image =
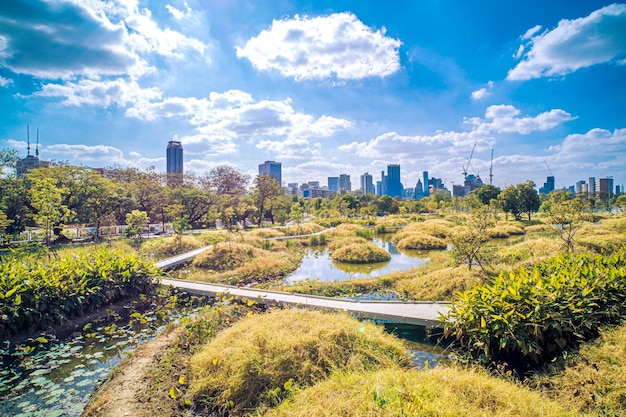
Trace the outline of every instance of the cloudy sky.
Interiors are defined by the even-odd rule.
[[[263,160],[282,161],[284,182],[326,181],[327,177],[350,174],[355,189],[364,171],[378,177],[388,164],[400,163],[404,187],[412,187],[425,169],[451,186],[462,182],[464,166],[488,183],[493,148],[493,184],[502,187],[530,179],[541,186],[551,170],[560,188],[590,177],[614,176],[616,185],[626,183],[626,4],[589,0],[518,1],[474,0],[317,1],[313,0],[246,1],[234,0],[22,0],[0,1],[0,147],[14,147],[26,156],[26,125],[30,125],[32,143],[40,130],[40,157],[94,167],[127,166],[165,170],[165,149],[169,140],[183,141],[186,171],[202,172],[226,163],[254,176]]]

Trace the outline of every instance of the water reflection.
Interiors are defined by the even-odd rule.
[[[284,280],[287,284],[305,280],[340,281],[364,278],[372,278],[385,275],[397,271],[404,271],[422,265],[428,261],[428,253],[420,251],[399,251],[392,243],[389,236],[373,238],[373,243],[389,252],[392,260],[386,262],[366,264],[353,264],[334,262],[330,257],[329,251],[324,248],[310,248],[298,268]]]

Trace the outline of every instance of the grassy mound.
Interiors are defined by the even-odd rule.
[[[195,401],[205,403],[209,410],[225,412],[235,415],[250,411],[264,405],[274,405],[296,388],[309,386],[325,378],[334,371],[342,370],[363,371],[401,365],[410,367],[410,361],[401,341],[385,333],[381,328],[369,323],[362,323],[346,316],[317,312],[289,310],[281,310],[245,319],[219,334],[192,357],[190,362],[193,374],[189,389]]]
[[[328,249],[332,251],[336,250],[344,246],[348,246],[352,244],[363,244],[368,242],[368,240],[362,237],[357,237],[351,236],[353,237],[334,237],[327,245]]]
[[[389,261],[391,259],[391,255],[383,249],[369,242],[363,243],[356,243],[341,247],[332,253],[331,257],[334,261],[359,264],[366,263],[372,263]]]
[[[218,243],[208,250],[202,253],[195,258],[192,264],[195,267],[203,268],[218,271],[222,271],[234,269],[244,265],[250,261],[255,257],[255,247],[246,244],[234,243]]]
[[[282,230],[285,236],[296,236],[301,235],[312,234],[324,230],[324,227],[316,223],[302,223],[304,224],[294,225],[290,226]]]
[[[143,256],[152,259],[161,259],[176,255],[202,247],[204,243],[192,236],[184,235],[179,241],[179,238],[175,236],[156,239],[151,239],[146,241],[142,244],[139,252]]]
[[[399,281],[396,285],[396,290],[402,295],[407,298],[415,300],[449,300],[458,292],[467,290],[481,281],[480,270],[469,270],[464,266],[462,267],[452,267],[436,270],[407,279]]]
[[[439,367],[434,369],[423,371],[391,369],[365,373],[340,373],[312,387],[296,393],[292,399],[286,401],[264,415],[275,417],[279,416],[340,417],[357,416],[366,417],[389,416],[456,416],[475,417],[492,416],[507,417],[566,416],[575,415],[555,402],[545,399],[538,393],[513,383],[500,380],[476,370],[452,367],[448,368]]]
[[[490,236],[493,238],[505,238],[509,237],[513,235],[521,235],[525,234],[524,228],[519,226],[508,224],[498,223],[494,228],[490,230]]]
[[[417,232],[407,236],[397,241],[396,246],[400,249],[426,250],[447,249],[447,244],[443,239],[430,235],[422,233]]]

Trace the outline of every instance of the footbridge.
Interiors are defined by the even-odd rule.
[[[247,287],[241,287],[193,281],[162,278],[161,283],[196,295],[209,296],[232,296],[257,302],[261,304],[288,306],[346,312],[358,318],[377,320],[388,322],[423,326],[429,329],[442,326],[441,317],[449,311],[449,303],[421,302],[360,301],[359,301],[259,289]]]

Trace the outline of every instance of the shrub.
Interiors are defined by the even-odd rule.
[[[452,416],[479,417],[489,415],[496,416],[535,417],[540,416],[551,417],[576,415],[568,411],[566,407],[544,398],[538,393],[514,383],[501,380],[480,371],[457,367],[436,368],[423,371],[407,370],[394,368],[364,373],[337,373],[330,378],[311,387],[296,393],[292,400],[286,401],[264,415],[269,417],[290,416],[328,417],[333,416],[342,417],[361,416],[366,417],[389,416]]]
[[[221,230],[217,231],[202,232],[198,237],[198,238],[203,244],[208,245],[213,245],[222,242],[226,241],[229,235],[227,231]]]
[[[275,405],[299,387],[309,386],[325,378],[334,371],[343,370],[363,371],[392,366],[410,366],[410,359],[401,341],[385,333],[382,328],[370,323],[359,322],[347,316],[309,311],[280,310],[248,318],[223,331],[191,358],[190,362],[193,375],[190,390],[196,402],[203,402],[210,411],[235,415],[253,410],[263,405]]]
[[[446,325],[446,334],[455,336],[458,342],[475,357],[486,363],[508,363],[517,368],[538,366],[559,356],[562,351],[596,335],[599,325],[618,322],[626,311],[626,247],[611,256],[559,255],[528,270],[522,268],[508,275],[501,274],[489,284],[478,286],[462,294],[452,305]]]
[[[340,247],[331,254],[331,258],[335,261],[350,263],[372,263],[389,261],[391,259],[391,255],[383,249],[369,242],[363,243],[355,243],[345,246]]]
[[[69,256],[48,263],[32,260],[25,262],[14,258],[6,259],[0,266],[0,337],[5,337],[22,331],[40,329],[63,322],[72,317],[80,315],[123,298],[143,293],[150,293],[156,284],[155,279],[159,271],[152,262],[142,261],[133,254],[102,248],[91,252]]]

